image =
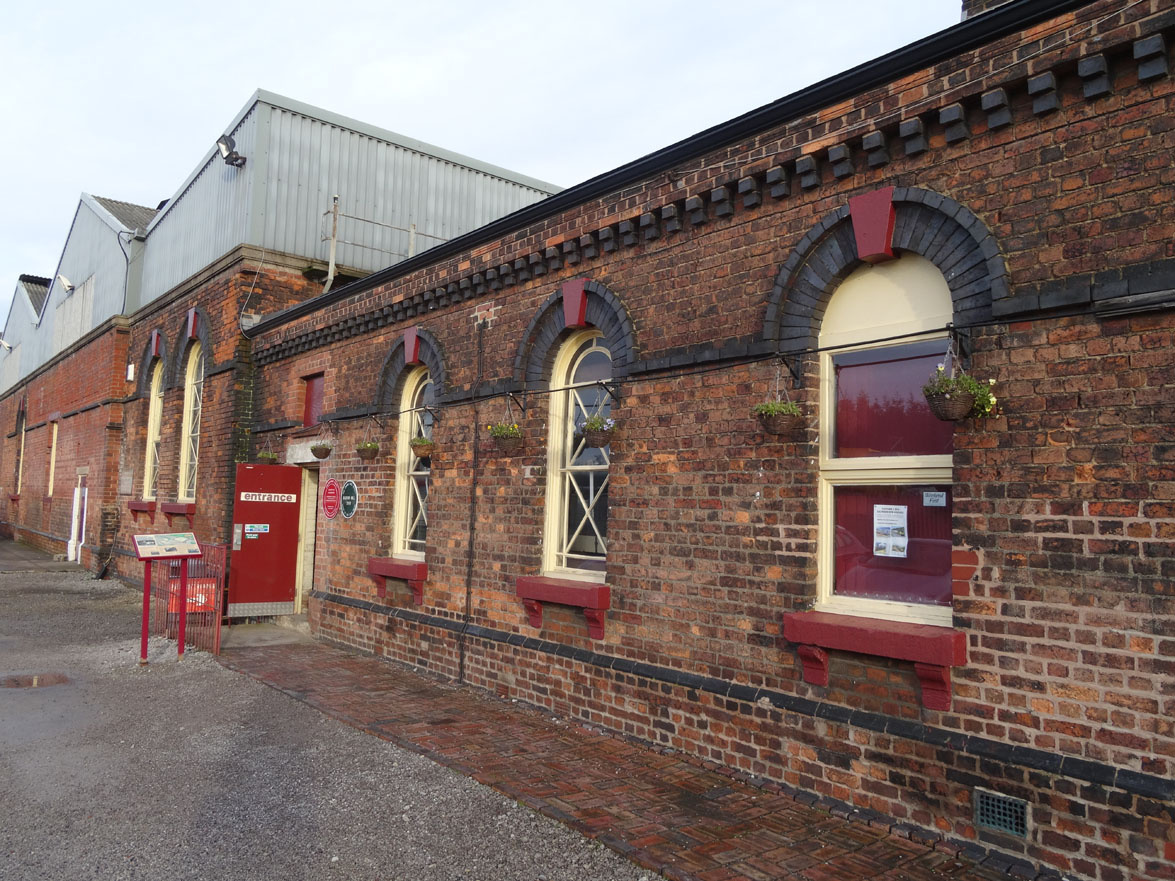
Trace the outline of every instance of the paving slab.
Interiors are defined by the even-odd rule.
[[[551,716],[536,709],[469,688],[423,676],[384,660],[317,641],[231,647],[221,654],[221,664],[267,684],[333,717],[453,768],[623,854],[641,866],[682,881],[720,881],[794,879],[809,881],[858,881],[869,878],[969,881],[992,881],[1009,876],[852,819],[841,819],[796,800],[781,787],[751,785],[720,769]]]
[[[75,572],[82,571],[79,563],[62,560],[59,555],[53,555],[10,539],[0,539],[0,572],[31,572],[35,571],[52,572]]]

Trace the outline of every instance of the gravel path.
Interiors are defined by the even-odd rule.
[[[612,852],[448,769],[325,717],[270,688],[221,668],[211,657],[194,651],[176,664],[174,642],[152,640],[147,668],[137,667],[139,595],[115,581],[96,581],[80,573],[0,573],[0,758],[0,880],[112,879],[283,879],[546,881],[652,881],[652,876]],[[14,687],[13,676],[54,673],[68,677],[68,682],[40,687]]]

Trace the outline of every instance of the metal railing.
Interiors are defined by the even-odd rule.
[[[219,655],[221,638],[221,624],[226,572],[227,545],[199,542],[202,557],[186,560],[188,566],[185,632],[185,645]],[[150,631],[152,635],[178,638],[180,612],[180,587],[182,560],[158,560],[152,562]]]

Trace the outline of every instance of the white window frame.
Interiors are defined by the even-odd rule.
[[[154,500],[157,495],[157,486],[160,467],[160,445],[163,398],[163,361],[157,358],[152,369],[149,397],[149,406],[146,445],[143,474],[143,500]]]
[[[185,395],[181,437],[181,451],[179,475],[178,500],[184,502],[194,502],[198,467],[204,375],[204,355],[200,342],[194,340],[188,354],[185,373]]]
[[[952,607],[947,606],[835,595],[835,518],[834,491],[838,486],[951,484],[953,480],[953,455],[836,458],[834,454],[836,401],[834,354],[855,351],[878,350],[930,339],[943,339],[944,353],[947,339],[944,328],[952,319],[952,302],[946,280],[932,263],[914,255],[903,255],[898,261],[860,268],[849,276],[835,291],[824,316],[820,336],[818,531],[818,588],[816,610],[886,620],[944,626],[952,624]]]
[[[425,531],[424,543],[427,543],[428,521],[428,497],[431,492],[431,467],[424,467],[421,459],[414,454],[409,442],[417,436],[432,437],[432,422],[424,417],[424,412],[419,406],[419,400],[425,390],[433,382],[427,367],[416,368],[407,378],[401,398],[397,437],[393,524],[393,556],[423,561],[426,556],[425,547],[413,547],[414,540],[410,538],[418,518],[423,519]],[[429,485],[422,500],[417,494],[416,480],[423,476]]]
[[[579,361],[594,351],[603,351],[612,359],[612,354],[602,343],[602,332],[592,329],[575,333],[562,344],[556,356],[552,371],[548,429],[546,509],[544,527],[543,556],[543,573],[549,576],[603,583],[606,579],[606,572],[574,567],[568,564],[565,552],[569,497],[567,490],[569,458],[574,458],[574,451],[570,450],[574,429],[571,400],[576,389],[590,387],[596,383],[573,384],[570,380]],[[591,469],[604,474],[604,480],[595,495],[598,500],[610,482],[610,450],[604,447],[605,466]],[[591,348],[581,353],[580,349],[589,341],[595,341]],[[605,538],[605,567],[607,551]]]

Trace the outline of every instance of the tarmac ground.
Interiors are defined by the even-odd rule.
[[[319,877],[323,868],[338,869],[339,878],[608,879],[638,879],[651,873],[681,881],[800,879],[804,881],[989,881],[1037,874],[1024,864],[991,854],[978,864],[955,843],[815,804],[816,797],[775,784],[767,784],[596,730],[267,624],[235,626],[225,631],[219,668],[204,654],[190,651],[181,665],[174,662],[174,643],[153,639],[151,650],[163,660],[137,671],[137,594],[112,581],[84,583],[85,575],[39,571],[23,588],[11,542],[0,542],[0,585],[0,681],[9,673],[13,647],[25,670],[66,671],[77,687],[104,679],[94,693],[79,692],[77,713],[66,703],[39,737],[11,720],[11,689],[0,689],[0,791],[45,793],[60,763],[21,765],[40,744],[54,749],[60,736],[71,761],[86,765],[73,751],[96,747],[106,766],[124,769],[150,754],[158,763],[158,783],[178,780],[206,825],[199,837],[229,845],[229,856],[189,843],[195,818],[189,809],[171,830],[202,856],[204,870],[240,878],[243,842],[265,843],[267,877]],[[0,826],[0,878],[67,878],[62,858],[49,859],[51,829],[68,838],[69,828],[23,820],[14,828]],[[111,688],[132,692],[151,679],[175,684],[184,706],[147,693],[147,708],[110,697]],[[160,792],[137,792],[142,815],[170,816],[181,809]],[[424,766],[436,774],[415,795],[400,781],[380,778]],[[502,831],[476,822],[488,810],[491,816],[529,816],[502,845]],[[119,799],[117,792],[82,789],[74,812]],[[558,821],[574,843],[541,837],[540,818]],[[70,617],[92,616],[103,640],[89,642]],[[153,863],[148,874],[70,873],[69,878],[164,877]],[[64,603],[42,605],[30,599],[48,590],[64,591]],[[453,857],[454,836],[477,858],[468,865]],[[34,874],[5,874],[5,860],[14,858]],[[166,745],[182,747],[184,761],[168,765]],[[401,843],[393,859],[370,841]],[[137,731],[135,718],[149,709],[149,731]],[[355,793],[373,789],[382,796],[370,805]],[[469,807],[469,800],[493,797],[495,807]],[[308,808],[293,821],[291,797]],[[410,830],[401,827],[420,815],[429,819]],[[112,718],[95,730],[93,712]],[[8,758],[16,738],[15,776]],[[258,744],[268,744],[266,756],[253,755]],[[192,744],[216,747],[207,756]],[[344,798],[337,775],[349,781]],[[80,676],[77,657],[89,657]],[[242,819],[251,834],[242,840]]]

